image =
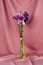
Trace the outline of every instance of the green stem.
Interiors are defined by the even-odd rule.
[[[19,26],[20,37],[22,37],[23,29],[23,25],[21,23]]]

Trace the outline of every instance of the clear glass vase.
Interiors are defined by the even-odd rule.
[[[19,29],[20,35],[20,42],[19,53],[19,58],[25,58],[26,56],[25,50],[24,47],[24,43],[22,35],[23,31],[23,25],[21,25],[23,24],[19,25]]]

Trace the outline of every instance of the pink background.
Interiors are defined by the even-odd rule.
[[[35,55],[41,56],[43,55],[43,0],[24,0],[26,1],[22,0],[0,0],[0,57],[3,56],[10,55],[14,55],[14,57],[17,52],[18,54],[19,46],[19,31],[16,21],[11,18],[16,14],[20,12],[18,11],[23,11],[21,12],[27,11],[28,12],[30,17],[29,18],[30,22],[29,20],[26,25],[25,25],[23,30],[24,30],[23,34],[23,38],[24,42],[25,51],[29,54],[33,53]],[[37,60],[34,60],[34,61],[35,65],[37,62],[35,62]],[[43,64],[41,60],[40,63],[42,63],[42,65],[43,65]],[[1,65],[5,65],[7,64],[3,64]],[[38,57],[37,59],[39,60]],[[40,57],[42,58],[43,58],[43,57]],[[11,65],[10,63],[9,65]],[[10,59],[10,56],[9,57]]]

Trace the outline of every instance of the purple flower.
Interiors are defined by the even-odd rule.
[[[18,20],[18,15],[14,15],[16,16],[13,16],[13,20],[14,19]]]
[[[25,19],[24,18],[24,16],[22,15],[18,15],[18,18],[21,20]]]
[[[24,19],[24,17],[22,13],[21,12],[17,15],[13,16],[13,19],[20,20]]]
[[[29,15],[27,12],[23,12],[25,13],[23,14],[24,16],[24,20],[26,24],[27,19],[28,21]]]
[[[29,15],[26,11],[23,13],[20,12],[18,15],[13,16],[13,19],[19,20],[23,21],[21,20],[24,20],[25,24],[28,19]]]

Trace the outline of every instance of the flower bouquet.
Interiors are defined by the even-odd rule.
[[[20,38],[20,43],[19,54],[19,58],[23,58],[27,56],[24,50],[25,50],[24,47],[24,43],[23,45],[24,41],[23,43],[23,37],[22,32],[23,34],[23,28],[26,23],[28,20],[29,15],[26,11],[23,13],[20,11],[17,15],[13,16],[13,19],[17,20],[18,28],[19,26]]]

